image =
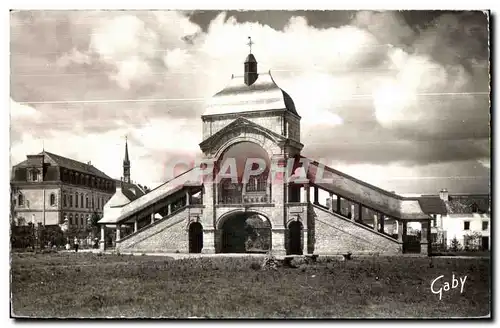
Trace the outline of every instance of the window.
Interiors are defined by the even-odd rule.
[[[75,225],[78,225],[79,223],[79,215],[77,214],[75,214]]]
[[[484,230],[488,230],[488,223],[490,222],[486,221],[483,221],[482,224],[482,228],[483,232]]]
[[[101,198],[101,209],[103,209],[104,205],[104,200],[102,196]]]
[[[89,199],[87,195],[86,198],[86,208],[89,208]]]
[[[69,206],[72,207],[73,207],[73,195],[69,195]]]
[[[63,206],[66,207],[67,207],[67,195],[65,194],[63,194]]]
[[[18,206],[24,206],[24,196],[21,194],[19,194],[18,197]]]
[[[84,197],[83,192],[80,197],[80,202],[82,209],[84,206]]]
[[[50,206],[55,206],[56,202],[56,198],[54,193],[53,193],[51,194],[50,195]]]
[[[437,216],[435,213],[433,216],[433,221],[432,219],[433,223],[433,227],[437,227]]]
[[[468,221],[464,221],[464,230],[470,230],[470,222]]]
[[[79,196],[77,192],[75,195],[75,207],[78,208],[79,202]]]
[[[71,212],[69,215],[69,225],[73,225],[73,218]]]
[[[84,218],[83,213],[80,218],[81,227],[82,226],[84,226]]]
[[[31,181],[37,181],[38,179],[38,172],[37,170],[33,170],[32,172],[31,170]]]

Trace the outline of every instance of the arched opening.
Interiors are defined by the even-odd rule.
[[[271,248],[271,225],[267,218],[259,214],[244,212],[239,212],[231,215],[222,222],[219,229],[221,230],[220,241],[220,252],[225,253],[267,253]]]
[[[294,221],[289,224],[289,254],[300,255],[302,255],[302,248],[303,250],[302,243],[303,224],[299,221]]]
[[[252,142],[244,141],[235,144],[227,148],[217,161],[216,166],[216,170],[218,185],[218,203],[227,204],[256,203],[266,203],[270,200],[268,177],[270,169],[270,160],[267,151],[259,145]]]
[[[56,201],[55,198],[55,194],[51,193],[53,194],[50,194],[50,206],[55,206]]]
[[[194,222],[190,224],[189,229],[189,253],[201,253],[203,246],[203,229],[202,225],[198,222]]]

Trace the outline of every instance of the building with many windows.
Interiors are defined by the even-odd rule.
[[[86,164],[47,151],[43,151],[35,155],[28,155],[26,160],[13,166],[11,178],[12,218],[17,225],[25,225],[29,223],[48,225],[59,225],[63,227],[85,228],[94,212],[102,216],[104,205],[115,192],[116,184],[115,180],[93,166],[90,162]]]

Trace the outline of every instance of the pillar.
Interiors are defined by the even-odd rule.
[[[202,253],[208,254],[212,254],[215,253],[215,229],[211,228],[212,229],[203,229],[203,244]]]
[[[170,202],[167,206],[167,216],[171,214],[171,204]]]
[[[151,222],[149,223],[153,224],[155,219],[154,217],[155,213],[153,213],[155,212],[151,213],[150,218]]]
[[[308,229],[303,229],[303,254],[308,254]]]
[[[314,204],[319,204],[319,190],[317,186],[314,186]]]
[[[304,186],[305,192],[305,202],[308,203],[310,202],[310,188],[309,184],[305,184]]]
[[[135,234],[138,230],[138,223],[137,216],[134,221],[134,232]]]
[[[420,243],[421,247],[420,253],[423,254],[429,254],[430,256],[429,249],[430,239],[428,239],[428,235],[430,231],[430,220],[426,220],[421,222],[421,239]]]
[[[350,209],[351,215],[351,220],[354,221],[355,221],[355,208],[354,204],[351,204],[351,211]]]
[[[396,220],[398,235],[398,242],[403,242],[403,222],[400,220]]]
[[[333,202],[333,193],[330,192],[329,195],[330,201],[330,205],[329,209],[332,213],[334,211]]]
[[[384,228],[385,222],[385,216],[383,214],[379,214],[380,225],[380,229],[379,232],[384,233],[385,233],[385,226]]]
[[[273,228],[272,231],[272,246],[271,248],[273,256],[286,255],[285,240],[285,227],[283,226],[279,228]]]
[[[119,224],[117,224],[116,229],[116,241],[120,241],[121,237],[120,238],[121,229],[121,225]]]
[[[103,251],[105,250],[105,225],[103,224],[101,225],[101,229],[100,246],[100,250]]]
[[[336,210],[337,213],[340,214],[341,214],[341,197],[337,195]]]
[[[378,218],[377,214],[374,214],[373,217],[373,227],[374,231],[379,231],[378,226]]]
[[[363,207],[361,203],[359,203],[358,206],[358,220],[359,222],[363,222]]]
[[[186,192],[186,206],[189,206],[190,204],[190,193],[188,189]]]

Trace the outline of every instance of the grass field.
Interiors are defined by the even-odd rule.
[[[298,268],[280,267],[276,270],[260,270],[261,258],[252,257],[236,258],[197,258],[178,260],[166,257],[58,253],[54,254],[13,254],[11,268],[12,316],[53,317],[153,317],[276,318],[422,317],[455,317],[488,316],[490,312],[490,264],[488,260],[480,259],[397,257],[366,257],[345,261],[323,258],[312,264],[300,264]],[[444,292],[441,300],[430,291],[431,282],[442,274],[451,286],[452,273],[457,278],[467,276],[462,294],[460,287]],[[442,283],[437,283],[435,289],[442,287]]]

